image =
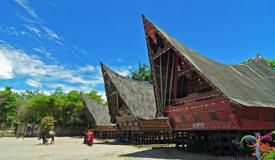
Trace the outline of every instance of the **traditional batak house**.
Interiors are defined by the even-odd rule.
[[[144,25],[151,68],[153,79],[154,89],[157,106],[157,115],[169,117],[171,126],[177,134],[176,143],[178,147],[194,150],[209,150],[222,153],[229,152],[231,153],[239,149],[232,143],[239,142],[240,138],[243,133],[254,133],[251,131],[267,131],[275,129],[275,74],[260,55],[246,64],[232,65],[223,64],[205,57],[193,50],[183,45],[156,26],[143,16]]]
[[[96,139],[97,138],[116,138],[117,134],[117,129],[115,125],[115,124],[110,123],[110,118],[108,106],[107,106],[100,104],[99,104],[93,100],[90,99],[89,96],[87,96],[83,94],[81,94],[81,97],[84,103],[84,112],[89,122],[89,128],[92,128],[94,131]]]
[[[103,64],[101,64],[103,77],[104,77],[105,88],[111,120],[112,123],[116,123],[119,131],[119,140],[126,142],[143,143],[169,143],[171,140],[171,129],[167,118],[162,118],[156,119],[156,109],[153,88],[152,84],[146,84],[142,82],[131,79],[120,75],[113,71]]]

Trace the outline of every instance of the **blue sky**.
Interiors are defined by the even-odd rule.
[[[113,1],[109,0],[91,1],[43,0],[39,1],[29,0],[2,0],[0,5],[0,88],[10,86],[19,91],[28,89],[32,90],[37,89],[50,93],[57,87],[63,87],[65,91],[75,89],[83,91],[96,90],[104,96],[104,87],[99,65],[100,60],[121,74],[125,75],[129,74],[129,70],[137,68],[138,61],[148,63],[148,58],[141,13],[145,14],[155,24],[189,47],[208,57],[227,64],[235,64],[250,58],[255,57],[258,52],[262,53],[265,58],[275,58],[275,2],[266,0],[260,1],[246,0],[203,0],[189,1],[185,0],[171,1],[121,0]]]

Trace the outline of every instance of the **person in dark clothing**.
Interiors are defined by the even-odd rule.
[[[51,139],[51,140],[50,144],[54,144],[54,142],[55,132],[53,131],[49,131],[49,135]]]

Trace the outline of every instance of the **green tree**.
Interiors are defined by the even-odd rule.
[[[0,96],[4,95],[8,95],[7,99],[0,107],[0,121],[12,123],[25,122],[33,122],[38,124],[42,121],[43,117],[50,116],[54,117],[56,120],[56,125],[68,127],[72,127],[77,125],[81,125],[85,123],[85,116],[83,110],[84,106],[79,91],[71,91],[68,93],[64,93],[62,88],[57,88],[54,93],[50,95],[46,95],[38,91],[28,91],[17,93],[11,91],[11,87],[7,87],[4,91],[0,91]],[[96,91],[92,91],[86,94],[92,99],[103,104],[107,102],[103,99]]]
[[[48,96],[43,94],[39,94],[39,95],[34,96],[28,99],[27,104],[28,106],[29,120],[38,123],[42,120],[42,118],[49,115],[56,116],[58,116],[55,114],[58,114],[58,110],[57,112],[58,107],[56,107],[55,99],[56,98],[52,96]]]
[[[57,87],[54,92],[53,95],[60,96],[65,95],[64,90],[62,87]]]
[[[23,98],[19,96],[21,98],[18,98],[18,104],[17,111],[17,115],[19,122],[24,122],[28,121],[29,117],[30,117],[29,113],[29,109],[28,111],[29,107],[27,105],[27,99],[25,98]]]
[[[41,135],[47,133],[52,130],[54,130],[54,125],[56,121],[53,116],[46,116],[44,117],[43,117],[39,126],[39,131]]]
[[[42,106],[43,100],[44,102],[47,97],[45,95],[41,94],[41,95],[34,96],[28,99],[26,103],[27,104],[27,108],[26,109],[28,113],[27,117],[28,121],[32,121],[36,123],[39,123],[45,115],[44,110],[45,107],[43,105]]]
[[[65,102],[63,107],[62,108],[62,113],[61,118],[62,125],[67,126],[72,126],[76,124],[80,124],[83,122],[83,118],[84,116],[82,112],[84,106],[83,105],[82,98],[81,100],[80,92],[76,91],[73,90],[68,93],[65,99]]]
[[[152,83],[151,76],[151,72],[149,66],[145,64],[140,64],[139,62],[139,66],[138,70],[134,71],[131,72],[131,78],[135,80],[146,82],[148,83]]]
[[[22,99],[27,99],[37,95],[42,94],[38,91],[40,90],[31,91],[33,90],[26,90],[26,91],[18,93],[17,93],[19,97],[24,98]]]
[[[267,59],[265,59],[265,60],[270,67],[271,67],[274,72],[275,70],[275,59],[269,58]]]
[[[0,91],[0,96],[6,96],[11,93],[11,87],[4,87],[6,88],[2,91]]]
[[[17,122],[18,120],[17,114],[18,98],[16,94],[12,92],[11,87],[6,87],[4,91],[0,91],[2,92],[0,94],[5,95],[7,96],[5,102],[1,104],[0,109],[0,120],[4,122],[11,123],[11,124]]]
[[[99,95],[97,91],[89,91],[91,92],[84,94],[88,96],[93,100],[100,104],[106,104],[105,100],[103,99],[101,95]]]

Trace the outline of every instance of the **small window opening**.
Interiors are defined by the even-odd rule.
[[[217,117],[216,112],[211,112],[209,113],[211,120],[217,120]]]
[[[180,76],[179,78],[178,76],[177,85],[178,85],[177,88],[177,98],[182,98],[187,96],[188,94],[188,78],[185,77],[187,76]]]
[[[196,122],[201,122],[200,118],[198,113],[193,113],[193,121]]]

